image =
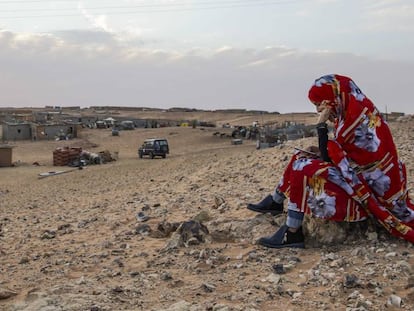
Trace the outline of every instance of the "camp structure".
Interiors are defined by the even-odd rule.
[[[12,146],[5,144],[0,144],[0,167],[8,167],[12,166]]]
[[[32,137],[32,127],[30,123],[26,122],[4,122],[2,125],[2,137],[4,141],[30,140]]]

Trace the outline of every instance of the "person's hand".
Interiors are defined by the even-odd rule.
[[[318,117],[317,123],[322,123],[326,122],[329,118],[331,113],[331,109],[330,108],[326,106],[321,112],[320,110],[319,119]]]

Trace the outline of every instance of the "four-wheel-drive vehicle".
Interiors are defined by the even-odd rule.
[[[150,139],[146,139],[142,145],[142,146],[138,148],[138,155],[141,159],[144,155],[148,155],[152,160],[155,156],[160,156],[164,158],[166,158],[166,156],[169,152],[169,147],[167,139],[161,138],[154,138]]]

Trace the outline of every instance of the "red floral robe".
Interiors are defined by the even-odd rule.
[[[328,142],[328,154],[333,163],[327,163],[318,159],[300,158],[300,154],[295,155],[292,159],[278,188],[289,196],[289,207],[303,212],[310,212],[316,216],[339,221],[354,221],[361,220],[369,214],[373,216],[393,235],[414,242],[414,204],[408,195],[405,165],[399,159],[390,129],[375,106],[362,92],[350,78],[338,75],[328,75],[317,79],[309,92],[309,99],[316,104],[328,99],[336,117],[335,124],[334,139]]]
[[[297,152],[291,159],[278,186],[278,190],[284,193],[289,199],[288,208],[295,211],[310,214],[316,217],[330,220],[352,222],[363,220],[367,217],[366,211],[351,195],[353,191],[338,169],[331,163],[323,161],[318,158],[308,156],[301,152]]]

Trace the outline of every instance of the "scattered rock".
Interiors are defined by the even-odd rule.
[[[16,296],[18,293],[7,288],[0,287],[0,300],[7,299],[11,297]]]
[[[41,236],[41,239],[52,239],[56,237],[56,231],[52,230],[45,230]]]

